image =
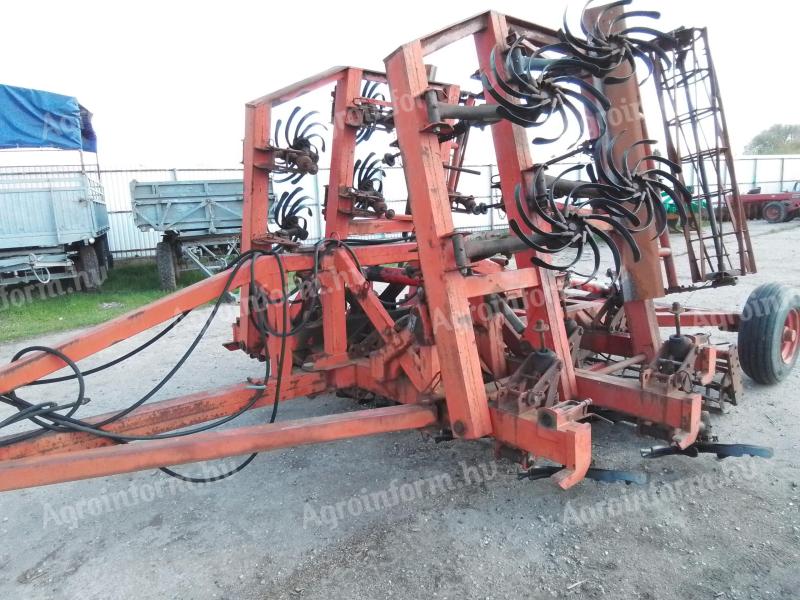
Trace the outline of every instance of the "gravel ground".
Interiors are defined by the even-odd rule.
[[[776,449],[773,460],[670,457],[648,462],[639,457],[638,448],[652,444],[623,425],[594,425],[594,452],[598,466],[645,470],[652,476],[648,487],[586,482],[562,492],[548,481],[518,482],[513,464],[491,462],[490,446],[483,442],[436,443],[414,431],[260,455],[245,472],[219,483],[200,486],[177,485],[159,472],[145,472],[0,494],[0,599],[121,599],[424,598],[638,598],[642,599],[797,598],[800,585],[800,478],[798,436],[800,372],[798,368],[782,385],[766,388],[747,381],[747,399],[729,414],[713,418],[720,440],[771,445]],[[751,224],[761,272],[734,287],[682,296],[681,301],[722,309],[740,307],[753,287],[775,279],[800,288],[796,246],[800,240],[800,222],[776,226]],[[200,321],[195,320],[145,355],[90,380],[91,413],[126,405],[161,377],[190,340]],[[197,353],[174,380],[169,396],[231,384],[261,370],[241,354],[227,352],[219,345],[229,337],[228,317],[222,315]],[[351,402],[327,396],[288,403],[280,409],[279,420],[355,409]],[[0,361],[31,342],[53,344],[64,335],[0,346]],[[222,465],[190,465],[180,470],[194,475],[231,466],[229,460]],[[135,346],[135,338],[113,348],[115,356]],[[256,411],[241,422],[264,422],[264,411]],[[73,392],[66,386],[49,394],[66,398]]]

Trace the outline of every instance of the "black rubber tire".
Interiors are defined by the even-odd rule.
[[[157,244],[156,249],[156,260],[161,288],[166,291],[174,291],[177,287],[177,271],[175,255],[171,242],[162,241]]]
[[[776,283],[770,283],[759,286],[750,294],[743,310],[738,336],[738,349],[741,365],[745,373],[755,381],[762,384],[772,385],[780,382],[788,375],[797,360],[798,353],[797,348],[790,360],[786,361],[782,358],[782,352],[784,325],[790,311],[800,311],[800,295],[792,288]]]
[[[106,275],[109,270],[113,268],[113,256],[110,250],[107,233],[96,239],[94,246],[98,258],[98,262],[101,270]]]
[[[101,287],[103,280],[103,275],[94,246],[88,245],[81,245],[78,249],[78,258],[76,264],[78,271],[75,281],[77,289],[88,290],[95,290]]]
[[[762,213],[765,220],[769,223],[779,223],[787,221],[788,211],[785,205],[781,202],[776,201],[774,202],[770,202],[765,205]]]

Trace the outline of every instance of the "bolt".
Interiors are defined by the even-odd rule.
[[[673,314],[675,321],[676,335],[680,336],[681,332],[680,315],[687,311],[677,302],[673,302],[671,308],[669,312]]]
[[[540,343],[540,347],[537,351],[542,352],[546,351],[546,346],[545,333],[551,329],[542,319],[538,319],[535,324],[533,331],[539,333]]]
[[[459,420],[454,423],[453,424],[453,431],[456,435],[463,436],[466,432],[467,428],[463,422]]]

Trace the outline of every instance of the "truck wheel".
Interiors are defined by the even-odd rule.
[[[758,383],[767,384],[776,384],[786,377],[796,362],[800,345],[800,295],[794,290],[778,283],[770,283],[758,287],[750,294],[743,311],[738,336],[738,348],[741,365],[745,373]]]
[[[109,246],[108,238],[107,234],[101,235],[103,236],[98,237],[94,245],[101,271],[106,273],[113,267],[113,256],[111,253]]]
[[[162,289],[168,291],[174,291],[177,287],[177,272],[175,256],[172,246],[169,242],[162,241],[156,244],[156,260],[160,283]]]
[[[78,272],[75,282],[77,289],[91,290],[95,290],[101,287],[103,278],[97,254],[94,247],[90,245],[80,245],[78,252],[78,258],[76,264]]]
[[[788,211],[785,205],[781,202],[774,201],[776,202],[771,202],[765,205],[762,213],[765,220],[769,223],[779,223],[787,221]]]

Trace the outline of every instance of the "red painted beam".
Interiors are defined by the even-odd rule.
[[[301,445],[306,445],[391,432],[425,428],[438,422],[437,406],[397,406],[319,417],[216,431],[165,440],[132,443],[75,452],[24,458],[0,463],[0,491],[5,491],[105,476],[174,465],[205,461]]]
[[[132,435],[154,435],[222,418],[237,412],[251,400],[256,391],[244,383],[233,386],[145,404],[124,417],[102,428],[107,431]],[[0,448],[0,461],[21,458],[28,456],[83,450],[116,444],[113,440],[88,433],[79,432],[59,433],[48,432],[38,437]],[[324,391],[327,387],[325,373],[297,374],[283,382],[280,397],[281,402]],[[271,405],[275,396],[275,380],[271,379],[259,400],[254,404],[253,409]],[[119,410],[83,419],[88,423],[92,424],[101,422],[115,415]],[[0,438],[1,443],[15,436],[8,436]]]

